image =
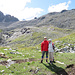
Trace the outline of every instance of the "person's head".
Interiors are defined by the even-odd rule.
[[[52,42],[52,40],[50,39],[47,40],[50,42]]]
[[[44,41],[47,41],[47,37],[44,37]]]

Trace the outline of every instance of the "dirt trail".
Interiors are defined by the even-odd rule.
[[[27,59],[19,60],[11,60],[15,62],[15,63],[19,63],[19,64],[23,62],[28,62],[37,61],[37,59],[31,58]],[[2,65],[6,65],[10,62],[6,61],[1,61],[0,64]],[[38,60],[40,60],[39,58]]]
[[[68,75],[75,75],[75,64],[70,64],[70,65],[68,65],[65,67],[65,70],[67,72]],[[23,60],[11,60],[14,61],[15,63],[19,63],[19,64],[25,62],[39,61],[40,59],[34,59],[35,58],[23,59]],[[8,61],[2,61],[0,62],[0,65],[5,65],[5,66],[10,63]],[[64,71],[62,70],[59,71],[59,74],[61,74],[62,73],[62,75],[63,75]],[[56,75],[56,74],[53,74]],[[63,73],[62,72],[63,72]]]

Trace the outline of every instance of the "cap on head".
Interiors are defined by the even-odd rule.
[[[48,41],[53,41],[50,39],[48,39]]]
[[[47,37],[44,37],[45,40]]]

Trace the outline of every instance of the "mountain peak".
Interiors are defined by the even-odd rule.
[[[15,17],[10,15],[4,15],[0,10],[0,22],[12,22],[19,21],[18,18]]]

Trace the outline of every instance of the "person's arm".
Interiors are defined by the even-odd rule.
[[[55,46],[53,42],[52,44],[53,48],[53,50],[55,50]]]
[[[43,43],[41,43],[41,53],[43,50]]]
[[[49,41],[48,43],[48,49],[49,47]]]

